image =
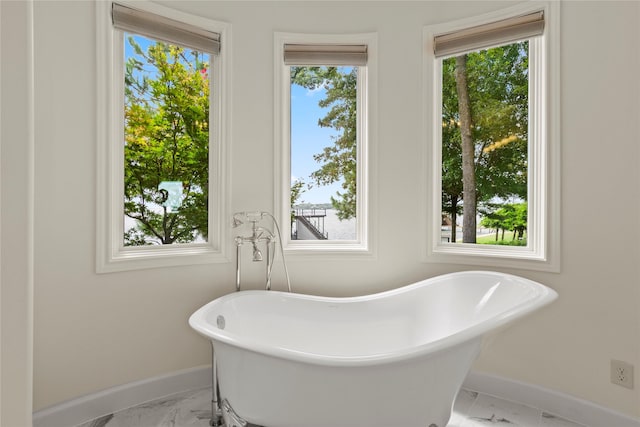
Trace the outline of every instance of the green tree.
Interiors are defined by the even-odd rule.
[[[497,242],[499,238],[499,233],[502,229],[502,239],[504,239],[504,230],[505,232],[504,223],[504,218],[501,213],[496,211],[497,212],[492,212],[483,217],[481,221],[481,226],[490,229],[495,229],[495,241]]]
[[[134,51],[125,63],[125,82],[124,215],[137,221],[137,229],[125,231],[125,245],[188,243],[208,237],[209,139],[209,85],[207,73],[208,65],[202,53],[161,42],[150,43],[145,52],[140,36],[129,36],[128,41]],[[171,183],[178,188],[178,194],[171,195],[178,202],[168,203],[169,193],[166,188],[166,183]]]
[[[339,134],[333,138],[333,145],[324,148],[322,152],[314,155],[314,160],[321,164],[320,168],[311,174],[314,184],[320,186],[342,181],[343,192],[337,192],[335,197],[331,197],[331,203],[336,210],[338,218],[342,220],[356,217],[357,172],[357,67],[291,67],[291,83],[313,90],[320,88],[326,89],[326,97],[319,102],[319,106],[325,108],[330,107],[329,112],[317,122],[320,127],[329,127],[335,129]]]
[[[528,58],[528,42],[521,42],[462,55],[443,60],[442,147],[442,210],[450,215],[454,223],[462,200],[464,218],[463,227],[463,243],[475,243],[476,214],[478,205],[487,203],[498,198],[505,200],[511,197],[527,199]]]
[[[503,204],[497,209],[489,213],[482,219],[481,224],[484,227],[496,230],[496,242],[498,241],[499,233],[502,230],[502,235],[501,240],[504,240],[504,235],[507,230],[513,232],[512,240],[523,241],[525,232],[527,228],[527,212],[528,210],[527,203],[519,203],[517,204]]]

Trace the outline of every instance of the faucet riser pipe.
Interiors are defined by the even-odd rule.
[[[237,241],[236,246],[236,291],[240,291],[241,275],[240,270],[241,272],[241,243]]]
[[[266,260],[266,289],[267,291],[271,290],[271,269],[273,261],[271,258],[272,256],[270,248],[271,244],[270,241],[267,241],[266,246],[266,251],[267,255]]]

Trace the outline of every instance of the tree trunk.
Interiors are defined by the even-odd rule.
[[[472,126],[471,107],[467,79],[466,55],[456,56],[456,65],[455,76],[459,110],[462,151],[463,193],[463,243],[476,243],[476,195],[475,162],[474,143],[472,135]]]
[[[451,213],[450,211],[452,225],[451,223],[451,234],[450,241],[451,243],[455,243],[457,238],[456,233],[457,229],[456,222],[457,206],[458,198],[456,195],[455,197],[451,197]]]

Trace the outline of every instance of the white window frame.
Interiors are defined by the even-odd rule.
[[[372,148],[375,131],[377,72],[377,33],[338,35],[285,33],[276,32],[274,36],[275,115],[274,135],[275,151],[275,208],[276,216],[282,225],[283,234],[282,238],[284,250],[288,256],[299,257],[335,256],[341,259],[352,255],[356,257],[373,256],[374,252],[372,235],[375,219],[373,214],[375,201],[373,194],[371,178],[376,175],[373,172],[375,161]],[[357,142],[357,227],[355,240],[292,240],[290,230],[290,196],[291,182],[290,147],[290,67],[284,64],[284,44],[362,44],[368,46],[367,66],[359,66],[357,112],[358,117]]]
[[[122,143],[124,126],[123,118],[124,98],[124,45],[123,32],[113,28],[111,17],[111,1],[96,2],[96,50],[97,80],[96,106],[97,114],[97,204],[96,272],[103,273],[140,269],[230,261],[228,254],[228,243],[230,233],[224,219],[229,217],[227,184],[228,178],[229,151],[227,147],[230,116],[227,99],[230,82],[230,64],[231,28],[229,24],[191,15],[147,1],[117,0],[118,3],[206,29],[221,34],[221,52],[212,59],[212,87],[210,105],[210,120],[217,125],[211,127],[216,130],[210,134],[209,151],[209,234],[207,243],[199,243],[130,247],[124,247],[124,147]]]
[[[424,210],[427,214],[427,231],[424,261],[436,263],[449,263],[560,272],[560,158],[559,17],[559,2],[530,2],[483,15],[453,22],[425,27],[423,32],[424,50],[423,58],[424,70],[424,132],[425,138],[424,169],[424,181],[427,185]],[[534,12],[541,10],[545,13],[545,29],[543,35],[530,40],[530,54],[529,61],[530,79],[529,93],[530,105],[529,118],[528,243],[526,247],[441,242],[441,213],[442,133],[441,129],[442,99],[441,59],[434,57],[433,41],[435,36]]]

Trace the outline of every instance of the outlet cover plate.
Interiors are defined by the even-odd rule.
[[[613,383],[629,389],[634,389],[633,377],[634,379],[634,369],[633,365],[623,361],[615,360],[611,360],[611,382]]]

